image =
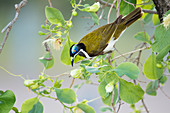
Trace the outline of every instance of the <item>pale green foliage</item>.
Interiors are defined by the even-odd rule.
[[[12,108],[16,100],[14,93],[10,90],[8,90],[4,92],[0,90],[0,112],[3,113],[9,113],[9,112]]]

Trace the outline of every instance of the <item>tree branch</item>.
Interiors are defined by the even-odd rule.
[[[19,4],[15,4],[16,13],[14,19],[10,22],[2,29],[1,33],[4,33],[6,30],[6,33],[2,42],[0,46],[0,53],[1,53],[7,39],[10,31],[13,25],[17,20],[20,13],[21,8],[25,6],[26,5],[28,1],[26,0],[22,0]]]
[[[169,9],[170,11],[170,4],[169,0],[151,0],[154,2],[156,10],[157,10],[159,17],[161,23],[163,20],[163,16]]]
[[[144,47],[133,51],[128,52],[118,56],[113,58],[111,61],[112,62],[114,60],[124,56],[132,53],[138,52],[142,50],[148,49],[148,47]]]
[[[144,99],[141,100],[141,101],[147,113],[149,113],[149,111],[146,105],[145,104]]]

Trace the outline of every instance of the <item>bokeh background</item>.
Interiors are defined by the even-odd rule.
[[[45,50],[42,44],[44,37],[38,35],[38,31],[42,30],[40,26],[45,23],[45,11],[44,13],[45,6],[49,5],[47,0],[29,0],[26,6],[22,8],[19,17],[17,21],[13,26],[5,45],[4,49],[0,55],[0,65],[9,71],[17,75],[22,74],[24,78],[29,79],[37,79],[43,70],[43,65],[39,62],[39,58],[45,54]],[[24,101],[28,99],[37,96],[31,92],[24,86],[24,82],[22,78],[12,76],[0,68],[0,90],[12,90],[16,97],[16,101],[15,106],[19,109]],[[73,26],[70,32],[70,37],[73,41],[77,42],[86,34],[94,29],[98,27],[97,25],[90,29],[93,24],[93,20],[86,18],[81,17],[87,17],[91,16],[87,13],[78,11],[78,16],[73,18]],[[117,43],[116,46],[120,53],[124,53],[132,50],[140,42],[134,39],[133,35],[142,30],[141,25],[139,20],[126,30]],[[147,106],[151,113],[169,113],[170,109],[170,101],[159,89],[157,96],[149,96],[145,94],[144,99]],[[0,0],[0,31],[14,18],[15,14],[15,10],[14,5],[20,2],[20,0]],[[69,72],[72,68],[71,66],[67,66],[61,63],[60,58],[61,51],[52,50],[53,54],[55,58],[55,64],[53,68],[47,70],[47,74],[54,76],[61,74],[65,72]],[[93,85],[89,85],[85,84],[81,89],[77,91],[79,101],[82,101],[84,99],[90,100],[94,98],[99,97],[98,90],[97,86]],[[44,106],[44,113],[62,113],[63,109],[59,102],[49,99],[45,98],[41,98],[41,101]],[[72,7],[68,0],[52,0],[53,6],[58,9],[62,12],[67,21],[71,15]],[[103,105],[100,99],[99,99],[88,104],[95,108],[96,113],[100,113],[99,108]],[[58,79],[64,79],[63,83],[62,88],[69,87],[72,79],[67,76],[63,76]],[[120,109],[120,113],[128,113],[133,111],[128,104],[123,104]],[[151,24],[145,25],[145,29],[150,36],[152,36],[155,27]],[[168,86],[170,86],[169,75],[168,80],[163,89],[166,93],[166,94],[170,96],[170,90]],[[145,50],[142,54],[141,62],[144,62],[150,54],[149,50]],[[146,78],[141,74],[140,75],[139,80],[147,82]],[[114,20],[116,15],[115,11],[112,11],[111,18],[110,20]],[[100,21],[100,26],[105,24],[108,22],[104,19]],[[97,78],[92,75],[91,80],[97,83]],[[5,33],[1,34],[0,32],[0,41],[1,43]],[[83,82],[76,79],[74,85]],[[87,0],[88,3],[92,4],[95,0]],[[144,89],[147,84],[145,83],[140,83]],[[104,15],[108,16],[107,15],[107,11],[110,8],[106,8]],[[140,101],[136,104],[138,106],[142,105]],[[74,68],[78,67],[78,64],[74,67]],[[121,63],[121,60],[117,61]],[[10,113],[14,113],[11,110]],[[50,84],[47,83],[47,85],[52,85]]]

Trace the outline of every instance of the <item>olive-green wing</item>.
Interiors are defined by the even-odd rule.
[[[113,34],[117,28],[119,20],[120,21],[122,17],[121,15],[120,17],[116,19],[116,21],[110,24],[105,24],[107,25],[102,26],[95,30],[89,33],[82,38],[79,42],[79,43],[83,43],[86,47],[86,51],[92,58],[92,56],[96,56],[103,53],[101,52],[105,49],[113,35]]]

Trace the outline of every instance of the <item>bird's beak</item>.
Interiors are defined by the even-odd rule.
[[[74,57],[71,57],[71,64],[73,68]]]

